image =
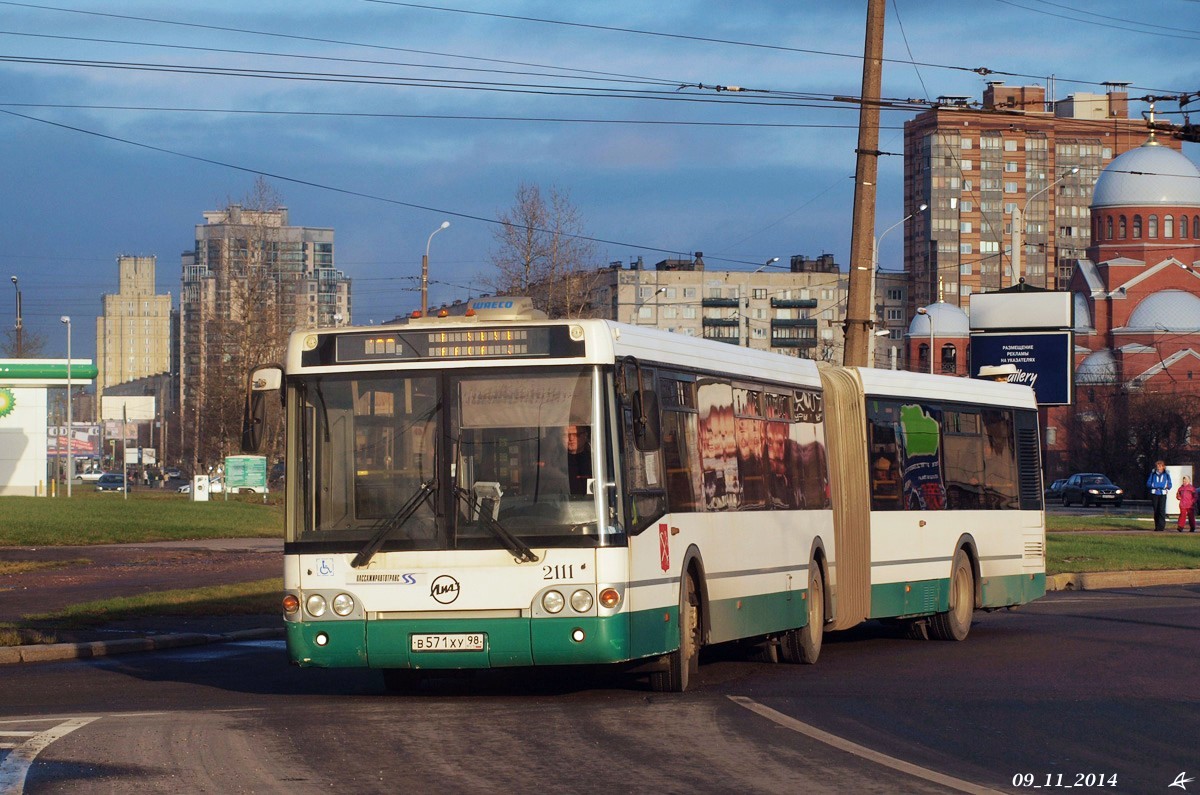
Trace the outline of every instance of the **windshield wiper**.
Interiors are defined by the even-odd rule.
[[[435,480],[431,479],[422,483],[414,493],[395,514],[381,522],[367,543],[351,562],[352,568],[360,568],[367,565],[373,557],[379,550],[388,536],[395,531],[401,528],[416,512],[422,503],[426,502],[433,493]]]
[[[479,524],[483,526],[505,545],[509,552],[513,554],[518,562],[538,562],[538,557],[533,553],[532,549],[484,510],[474,495],[460,486],[454,485],[454,493],[466,503],[469,509],[468,515],[477,515]]]

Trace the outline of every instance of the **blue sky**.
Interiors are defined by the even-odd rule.
[[[31,3],[0,2],[1,275],[20,278],[26,325],[47,338],[47,355],[65,355],[64,313],[73,318],[75,356],[92,356],[101,294],[117,290],[117,255],[156,255],[158,290],[178,296],[180,253],[191,248],[203,212],[247,196],[259,171],[281,194],[293,224],[335,228],[337,266],[353,279],[354,321],[379,322],[418,306],[420,261],[428,236],[445,219],[453,225],[433,239],[430,303],[486,292],[494,225],[523,181],[568,192],[604,262],[704,252],[709,268],[747,268],[776,256],[833,254],[844,267],[849,257],[857,107],[830,99],[860,93],[866,2],[671,2],[460,2],[439,7],[376,0],[162,2],[49,0]],[[1130,81],[1130,96],[1200,91],[1200,3],[1182,0],[1143,3],[1071,0],[980,0],[964,3],[904,0],[888,4],[882,95],[890,98],[981,97],[987,80],[1046,85],[1057,99],[1078,91],[1102,92],[1104,80]],[[902,161],[881,157],[877,230],[902,217]],[[916,111],[890,110],[882,112],[881,151],[902,153],[902,126]],[[899,233],[888,236],[880,257],[884,267],[900,266]],[[0,324],[11,328],[15,294],[0,292]],[[712,90],[715,85],[759,89],[738,94]]]

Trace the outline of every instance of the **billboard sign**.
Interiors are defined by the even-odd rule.
[[[973,293],[970,297],[970,327],[972,331],[998,331],[1008,329],[1037,330],[1064,330],[1074,327],[1072,293],[1065,291],[1037,291],[1013,293],[998,292],[986,293]]]
[[[235,492],[240,488],[253,488],[265,493],[267,486],[267,473],[266,458],[262,456],[241,455],[239,456],[226,456],[225,461],[225,476],[227,489]]]
[[[95,457],[99,455],[100,449],[100,430],[99,425],[91,423],[72,423],[73,432],[68,434],[66,425],[52,425],[47,427],[47,455],[52,456],[66,456],[69,448],[72,455],[79,457]]]
[[[1033,388],[1039,405],[1071,405],[1074,398],[1074,340],[1072,331],[1053,331],[1049,332],[975,332],[971,334],[971,375],[977,378],[981,367],[1012,364],[1018,372],[1008,377],[1008,382],[1024,384]]]

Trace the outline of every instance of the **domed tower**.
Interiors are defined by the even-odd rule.
[[[968,347],[970,330],[968,317],[962,308],[940,301],[918,309],[911,322],[907,333],[908,369],[912,371],[930,372],[930,357],[931,351],[933,356],[932,372],[949,375],[968,375]]]
[[[1152,264],[1171,257],[1190,265],[1200,257],[1200,169],[1181,153],[1159,144],[1152,137],[1147,143],[1115,158],[1101,174],[1094,188],[1091,213],[1093,242],[1087,251],[1089,261],[1100,263],[1116,259],[1133,259]]]
[[[1200,278],[1194,270],[1200,259],[1200,170],[1185,155],[1150,139],[1146,144],[1116,157],[1101,174],[1094,190],[1092,208],[1092,244],[1088,249],[1088,259],[1078,260],[1069,287],[1073,294],[1079,359],[1102,349],[1131,351],[1130,344],[1154,344],[1155,332],[1185,330],[1180,324],[1191,325],[1178,296],[1173,300],[1169,294],[1200,295]]]
[[[1151,139],[1146,143],[1111,160],[1096,182],[1091,209],[1092,239],[1085,259],[1077,260],[1069,284],[1074,306],[1076,406],[1049,409],[1047,439],[1048,476],[1062,477],[1078,462],[1070,460],[1069,439],[1072,411],[1078,416],[1108,414],[1156,392],[1181,397],[1200,392],[1200,214],[1200,170],[1188,157]]]

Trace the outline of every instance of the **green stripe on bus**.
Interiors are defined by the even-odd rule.
[[[711,635],[713,642],[721,642],[738,638],[759,636],[807,625],[807,601],[803,591],[791,591],[740,597],[715,601],[709,604]]]
[[[870,618],[878,618],[925,615],[948,610],[949,592],[949,578],[933,580],[872,585]],[[1045,595],[1045,573],[996,576],[984,578],[980,587],[981,607],[1002,607],[1030,602]]]
[[[985,578],[981,584],[982,604],[986,607],[999,607],[1027,603],[1044,596],[1046,592],[1046,577],[1043,571],[1038,573]]]

